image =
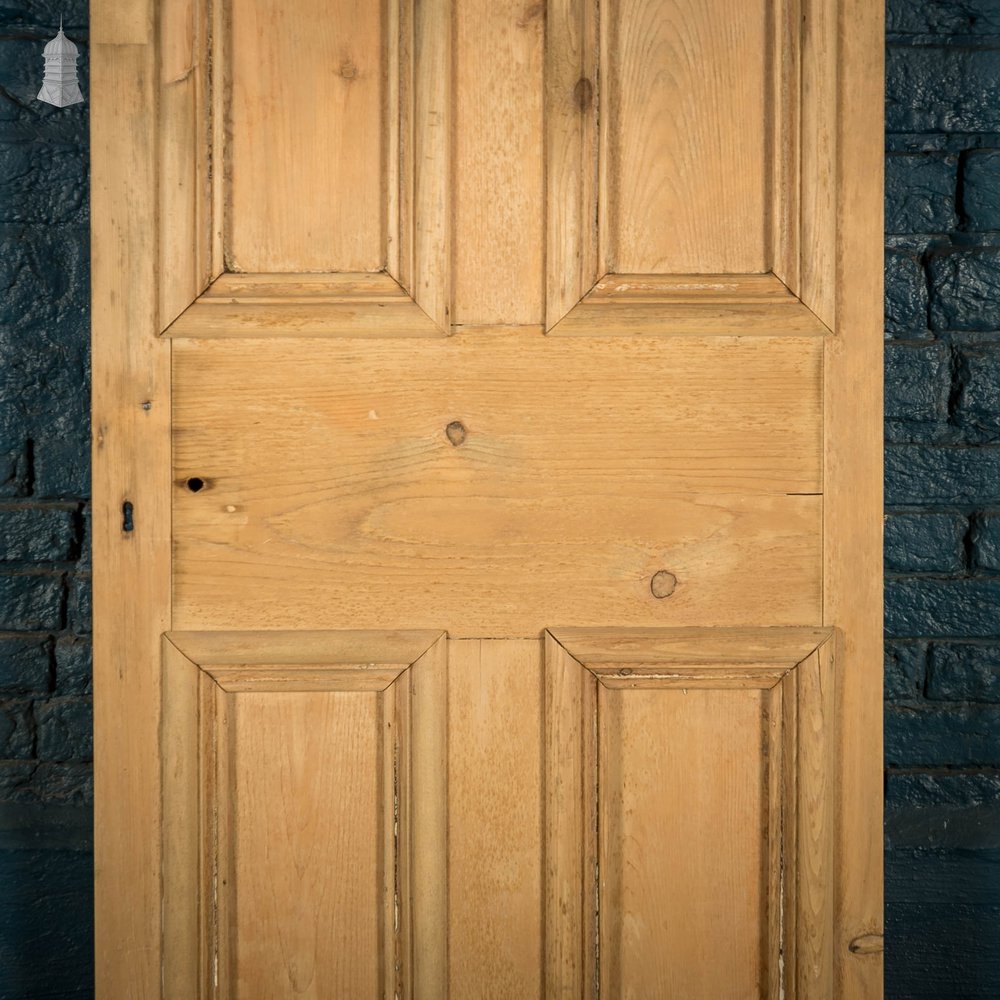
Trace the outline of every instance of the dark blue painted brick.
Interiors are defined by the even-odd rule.
[[[79,698],[57,698],[36,704],[35,715],[38,734],[37,756],[41,760],[56,762],[89,761],[93,757],[92,712],[90,700]]]
[[[886,126],[888,132],[1000,132],[1000,51],[989,48],[966,48],[889,46],[887,53],[886,80]]]
[[[927,644],[915,642],[886,642],[884,654],[884,696],[887,701],[902,702],[912,702],[922,697],[925,680]]]
[[[888,250],[885,255],[885,328],[888,335],[901,337],[925,334],[927,330],[928,288],[925,274],[918,259],[914,255]]]
[[[53,837],[43,829],[38,836],[39,845],[33,849],[0,849],[0,883],[5,889],[0,895],[0,995],[6,1000],[86,1000],[94,996],[93,919],[93,855],[89,849],[42,849]]]
[[[59,576],[32,574],[12,574],[0,574],[0,630],[18,631],[31,630],[55,631],[61,627],[62,598],[62,584]]]
[[[90,639],[74,636],[63,636],[55,643],[56,680],[56,690],[60,695],[75,694],[90,694],[92,687],[92,645]]]
[[[966,439],[974,443],[988,443],[1000,440],[1000,352],[994,349],[967,352],[962,353],[958,367],[957,388],[955,394],[954,415],[955,423],[961,428]]]
[[[89,455],[90,441],[88,425],[81,413],[72,412],[71,419],[57,419],[35,442],[35,493],[40,497],[55,499],[88,497],[90,490],[90,460]],[[66,434],[58,434],[60,427],[65,428]]]
[[[75,546],[76,534],[73,511],[56,509],[13,507],[0,510],[0,561],[28,561],[35,562],[67,560]]]
[[[1000,707],[968,704],[943,706],[921,709],[892,705],[885,711],[885,760],[890,767],[966,767],[979,766],[994,767],[1000,764]]]
[[[967,527],[967,520],[961,515],[939,513],[899,513],[886,516],[884,533],[886,568],[891,573],[958,573],[964,568],[964,540]]]
[[[922,233],[941,233],[954,228],[958,221],[955,212],[955,199],[957,184],[957,157],[952,155],[928,154],[897,154],[886,157],[885,180],[885,232],[899,234]]]
[[[931,324],[937,330],[982,331],[1000,329],[1000,247],[951,253],[931,258],[928,266],[931,285]]]
[[[76,633],[89,634],[92,630],[92,589],[89,575],[74,576],[70,581],[67,608],[67,623],[70,630]]]
[[[49,640],[32,637],[12,635],[0,638],[0,695],[21,695],[47,692],[50,684],[50,663]]]
[[[951,385],[951,361],[949,351],[941,344],[886,344],[885,353],[885,416],[891,419],[910,421],[937,421],[946,418]]]
[[[896,573],[923,572],[955,573],[964,569],[964,538],[967,527],[967,520],[960,515],[946,514],[917,514],[905,513],[886,516],[884,533],[886,570]]]
[[[971,151],[963,163],[963,186],[962,209],[968,229],[976,230],[1000,230],[1000,151],[993,150]]]
[[[27,702],[0,702],[0,759],[31,759],[35,757],[34,727],[31,710],[31,704]]]
[[[974,701],[1000,704],[1000,643],[934,643],[930,651],[926,693],[928,698],[947,701]]]
[[[91,762],[70,762],[8,761],[0,760],[0,806],[9,803],[31,804],[42,803],[73,805],[86,805],[93,802],[93,771]]]
[[[0,222],[38,222],[50,225],[62,223],[87,224],[86,151],[81,145],[54,142],[26,141],[17,143],[0,143]]]
[[[973,556],[973,563],[976,568],[988,571],[1000,571],[1000,516],[992,514],[978,516],[974,521],[971,537]]]
[[[910,445],[891,445],[885,449],[885,470],[886,502],[890,504],[920,505],[937,503],[988,504],[995,502],[1000,484],[1000,448],[989,446],[977,448]]]
[[[920,578],[905,580],[887,580],[885,586],[885,626],[888,636],[896,638],[934,638],[989,637],[1000,636],[1000,580],[965,579],[949,580]]]
[[[888,0],[886,12],[886,32],[892,34],[922,34],[959,35],[1000,33],[1000,0]]]
[[[994,771],[955,770],[950,772],[938,769],[931,773],[888,771],[886,778],[885,819],[886,844],[893,849],[904,847],[944,848],[989,847],[1000,848],[1000,775]]]

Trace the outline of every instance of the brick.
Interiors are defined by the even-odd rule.
[[[0,702],[0,759],[32,759],[35,755],[34,728],[31,712],[31,704],[27,702]]]
[[[954,422],[962,431],[964,438],[972,443],[991,443],[1000,441],[1000,353],[995,349],[976,351],[964,351],[960,356],[957,373],[954,407]]]
[[[955,705],[923,710],[904,707],[888,707],[885,714],[885,761],[891,767],[994,767],[1000,764],[1000,707],[981,705]]]
[[[67,624],[70,630],[76,633],[89,634],[92,630],[92,590],[90,577],[86,575],[79,575],[71,578],[69,584],[67,607]]]
[[[0,144],[0,223],[31,222],[53,225],[64,223],[84,224],[88,222],[87,186],[80,181],[86,176],[86,148],[80,144],[37,141]]]
[[[16,561],[39,562],[68,560],[75,545],[76,530],[72,511],[19,507],[6,509],[0,508],[0,561]]]
[[[895,638],[983,638],[1000,636],[1000,580],[964,579],[951,580],[929,579],[890,580],[885,583],[885,628],[887,636]]]
[[[62,607],[62,582],[58,576],[27,574],[0,574],[0,630],[19,631],[55,631],[61,627]]]
[[[0,694],[8,696],[44,693],[49,690],[50,680],[50,656],[48,640],[30,637],[11,636],[0,638]]]
[[[1000,33],[1000,0],[888,0],[886,11],[886,31],[890,34],[958,34],[963,35]]]
[[[899,154],[886,157],[885,174],[885,229],[887,233],[898,234],[940,233],[956,228],[958,220],[955,211],[955,199],[957,184],[957,157],[928,154]]]
[[[1000,150],[971,151],[963,162],[962,211],[967,228],[980,231],[1000,230]]]
[[[978,569],[995,572],[1000,570],[1000,516],[993,514],[979,515],[974,521],[971,536],[973,559],[973,566]]]
[[[949,396],[951,389],[951,361],[949,352],[942,344],[888,344],[885,349],[885,414],[887,418],[910,421],[938,421],[947,417]]]
[[[88,497],[90,492],[90,443],[89,422],[82,412],[75,412],[79,407],[74,406],[71,420],[66,418],[55,420],[39,434],[35,442],[35,493],[40,497],[52,499],[82,499]],[[66,433],[59,433],[61,427]]]
[[[969,701],[1000,704],[1000,643],[979,644],[975,643],[935,643],[931,648],[928,668],[926,696],[932,700],[953,701]]]
[[[944,46],[890,46],[886,54],[886,130],[895,133],[932,132],[1000,132],[1000,50],[988,48],[951,48]]]
[[[885,518],[884,534],[886,570],[895,573],[925,572],[956,573],[964,569],[964,539],[968,523],[963,516],[949,514],[907,514],[891,514]]]
[[[885,644],[884,659],[884,697],[886,701],[899,702],[909,702],[922,698],[925,681],[927,648],[925,643],[908,643],[890,642]]]
[[[56,679],[56,690],[59,695],[78,694],[89,694],[92,689],[92,645],[90,639],[74,636],[65,636],[59,638],[55,645]]]
[[[888,250],[885,255],[885,328],[888,335],[901,337],[925,334],[928,327],[928,287],[924,272],[918,259],[912,255]]]
[[[935,503],[975,505],[995,503],[1000,482],[1000,448],[992,446],[976,447],[959,447],[912,445],[889,445],[885,451],[885,483],[887,504],[920,505]]]
[[[929,261],[928,268],[931,290],[930,323],[935,330],[987,331],[1000,329],[1000,248],[988,248],[951,253],[934,257]]]
[[[89,762],[73,763],[51,763],[32,761],[0,761],[0,803],[87,805],[93,803],[93,781],[92,766]]]
[[[93,758],[92,709],[89,699],[71,698],[58,698],[36,704],[35,713],[38,735],[37,755],[39,760],[55,762],[89,761]]]

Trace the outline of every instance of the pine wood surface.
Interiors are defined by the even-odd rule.
[[[345,995],[389,998],[649,996],[877,1000],[881,996],[880,271],[882,12],[859,0],[788,0],[732,5],[666,0],[359,4],[98,1],[93,12],[93,292],[97,987],[101,1000]]]

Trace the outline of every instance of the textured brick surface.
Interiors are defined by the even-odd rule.
[[[885,665],[886,841],[886,1000],[980,1000],[1000,996],[1000,951],[995,947],[1000,918],[1000,105],[1000,0],[888,0],[886,223],[887,241],[886,370],[886,650]]]
[[[887,156],[885,174],[885,231],[890,234],[929,233],[942,233],[955,227],[957,220],[955,203],[957,186],[958,157],[954,155],[928,154],[897,154]]]
[[[984,231],[1000,229],[1000,152],[993,150],[971,151],[964,161],[962,176],[962,211],[969,229]]]
[[[968,528],[968,521],[959,514],[915,514],[901,513],[886,516],[884,535],[886,571],[893,573],[916,573],[931,572],[953,574],[963,571],[965,563],[965,538]]]

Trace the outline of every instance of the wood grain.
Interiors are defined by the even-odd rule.
[[[164,640],[164,728],[162,747],[164,800],[164,968],[169,995],[197,997],[252,996],[263,982],[268,995],[295,995],[447,996],[447,766],[447,644],[433,633],[324,632],[304,633],[174,633]],[[308,658],[325,656],[329,687],[288,685],[268,690],[265,681],[279,660],[292,677]],[[370,689],[359,672],[401,652],[414,656],[383,689]],[[237,679],[226,691],[214,675]],[[208,663],[195,663],[190,655],[203,653]],[[351,668],[344,657],[365,661]]]
[[[545,972],[544,995],[548,1000],[594,996],[598,977],[597,922],[597,779],[596,741],[597,681],[548,631],[544,637],[544,710],[545,744],[544,811]]]
[[[883,298],[881,217],[883,165],[884,10],[880,5],[857,0],[843,0],[839,24],[839,95],[837,125],[838,186],[837,211],[836,337],[827,344],[824,363],[826,426],[824,460],[828,496],[824,508],[824,621],[837,624],[842,631],[838,662],[838,754],[836,858],[832,882],[835,889],[834,993],[855,1000],[880,1000],[883,994],[883,955],[851,951],[855,938],[883,933],[882,760],[882,396],[882,308]]]
[[[452,997],[480,997],[484,1000],[513,1000],[540,995],[543,979],[542,911],[542,646],[535,640],[452,640],[449,644],[449,893],[450,987]]]
[[[800,0],[802,21],[802,76],[800,194],[801,201],[799,283],[796,289],[804,304],[832,329],[838,329],[837,303],[840,278],[838,274],[838,173],[842,163],[838,149],[838,123],[839,49],[842,34],[848,32],[841,0]],[[883,98],[868,90],[876,115]],[[862,85],[871,86],[866,66]],[[850,207],[851,214],[860,212],[860,202]],[[872,175],[870,183],[881,186],[881,181]]]
[[[540,324],[543,318],[544,282],[542,267],[544,249],[544,76],[545,4],[528,0],[467,0],[454,6],[455,64],[453,178],[454,231],[464,236],[454,242],[455,324]]]
[[[607,32],[608,146],[607,203],[609,244],[605,263],[611,271],[645,273],[763,272],[770,269],[767,242],[766,87],[771,49],[763,0],[734,4],[722,0],[626,0],[610,7],[603,30]]]
[[[742,998],[756,995],[762,974],[760,940],[765,924],[761,886],[765,854],[760,848],[765,806],[761,737],[762,691],[645,690],[640,693],[599,687],[600,752],[601,992],[604,996]]]
[[[599,162],[598,109],[600,105],[599,24],[597,4],[586,0],[550,0],[546,8],[545,96],[546,242],[545,263],[546,291],[545,328],[552,328],[583,298],[602,272],[598,257],[598,220]]]
[[[153,7],[147,0],[95,4],[91,19],[92,93],[91,124],[92,204],[92,393],[93,461],[95,809],[95,943],[97,995],[104,1000],[122,997],[150,1000],[161,993],[161,848],[160,767],[157,747],[161,697],[159,672],[160,636],[170,625],[170,520],[169,507],[170,345],[157,340],[159,308],[156,255],[146,251],[157,220],[156,52]],[[123,531],[123,502],[133,503],[133,531]]]
[[[165,329],[206,287],[212,276],[211,154],[210,68],[209,45],[212,13],[204,0],[186,0],[158,6],[160,41],[158,152],[160,176],[159,193],[159,330]]]
[[[229,68],[231,72],[230,132],[228,150],[227,271],[343,271],[378,270],[385,266],[384,117],[385,29],[382,4],[356,0],[306,0],[293,8],[273,0],[232,4]],[[276,170],[274,157],[277,150],[287,151]]]
[[[184,628],[335,628],[350,620],[360,627],[445,627],[455,635],[526,635],[553,623],[611,620],[625,625],[799,623],[814,622],[818,607],[818,349],[814,341],[703,340],[580,341],[493,334],[486,352],[478,335],[398,345],[376,340],[352,350],[347,342],[312,341],[306,370],[299,341],[261,342],[250,354],[240,341],[177,341],[175,448],[176,626]],[[651,595],[650,578],[666,566],[681,582],[665,602]],[[466,438],[456,447],[445,433],[450,422],[461,421]],[[196,494],[186,484],[195,475],[208,485]]]

